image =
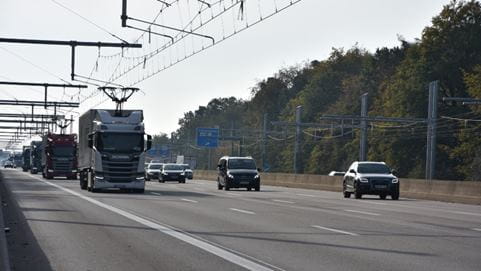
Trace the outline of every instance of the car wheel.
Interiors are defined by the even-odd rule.
[[[230,188],[228,181],[226,181],[225,184],[224,188],[227,192],[228,190],[229,192]]]
[[[358,188],[356,184],[356,188],[354,194],[356,199],[360,199],[362,198],[362,194],[360,190]]]
[[[247,187],[247,191],[251,191],[252,188],[251,187]]]
[[[217,183],[217,186],[218,190],[222,190],[223,188],[223,186],[219,183]]]
[[[344,198],[350,198],[351,197],[351,193],[346,191],[343,192]]]
[[[384,194],[380,195],[379,194],[380,199],[385,200],[386,199],[386,195]]]
[[[399,192],[397,192],[392,194],[391,195],[391,199],[394,200],[398,200],[399,198]]]

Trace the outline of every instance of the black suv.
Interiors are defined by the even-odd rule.
[[[343,194],[345,198],[349,198],[353,193],[356,199],[360,199],[363,194],[374,195],[378,195],[382,199],[386,199],[386,195],[390,195],[393,200],[399,200],[399,179],[394,175],[395,171],[390,169],[384,162],[353,162],[344,176],[343,185]]]
[[[225,156],[220,159],[218,165],[218,175],[217,179],[218,189],[221,190],[225,187],[225,190],[230,190],[230,188],[239,188],[243,187],[250,191],[253,187],[256,191],[260,191],[260,177],[259,173],[260,169],[257,169],[254,159],[250,157],[233,157]]]

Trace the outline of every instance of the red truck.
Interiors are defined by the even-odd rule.
[[[48,133],[42,137],[44,150],[42,153],[42,176],[47,179],[52,179],[53,177],[62,176],[67,177],[67,179],[77,179],[78,166],[77,153],[77,134],[58,134]]]

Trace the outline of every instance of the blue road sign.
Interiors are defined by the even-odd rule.
[[[170,152],[169,146],[167,145],[154,145],[153,148],[148,151],[147,152],[148,155],[154,157],[165,157],[169,156]]]
[[[162,145],[159,151],[159,155],[162,157],[168,157],[170,153],[169,146],[167,145]]]
[[[197,146],[213,148],[218,147],[219,135],[219,129],[217,128],[198,128],[196,129],[197,135]]]

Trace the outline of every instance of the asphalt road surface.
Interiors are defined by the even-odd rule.
[[[268,186],[262,186],[260,192],[241,190],[219,191],[214,181],[188,180],[186,184],[148,182],[145,194],[132,194],[117,192],[91,193],[81,190],[77,181],[58,179],[47,181],[38,176],[11,169],[2,170],[4,178],[0,185],[4,207],[5,224],[12,229],[7,234],[12,270],[275,270],[481,270],[481,206],[445,203],[401,198],[398,202],[365,196],[362,200],[344,199],[340,193]]]

